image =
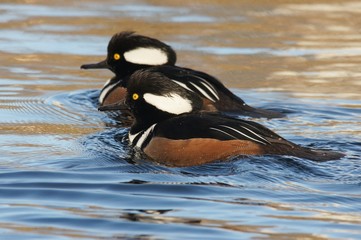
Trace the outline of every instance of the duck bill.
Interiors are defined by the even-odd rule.
[[[92,64],[85,64],[80,67],[82,69],[109,69],[109,67],[106,60],[104,60],[98,63]]]
[[[100,106],[98,108],[99,111],[124,111],[129,110],[129,108],[124,101],[120,101],[122,102],[116,102],[118,103],[111,104]]]

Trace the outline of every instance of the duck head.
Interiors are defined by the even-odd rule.
[[[114,35],[109,42],[108,46],[106,59],[98,63],[92,64],[86,64],[81,66],[82,69],[108,69],[115,73],[118,78],[122,78],[133,73],[137,70],[152,66],[167,65],[175,65],[176,59],[176,53],[170,46],[156,39],[141,35],[136,34],[133,32],[124,31],[126,32],[121,32]]]

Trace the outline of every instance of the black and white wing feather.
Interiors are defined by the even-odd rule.
[[[196,93],[201,96],[213,102],[219,101],[220,99],[219,94],[212,82],[211,82],[206,78],[197,72],[186,69],[175,67],[161,66],[156,69],[160,70],[165,75],[175,83],[187,90]],[[216,81],[218,80],[213,80]]]
[[[220,115],[204,113],[197,114],[186,114],[170,119],[162,124],[162,131],[161,135],[170,138],[178,139],[201,138],[209,138],[221,140],[248,140],[264,145],[269,145],[275,142],[288,142],[280,136],[263,126],[254,122],[236,119]]]
[[[236,126],[231,126],[221,124],[223,125],[219,125],[212,127],[209,128],[209,129],[231,137],[235,139],[248,139],[261,144],[266,145],[271,143],[266,139],[266,138],[252,130],[240,124]]]
[[[219,98],[217,90],[209,83],[202,78],[195,75],[189,75],[187,81],[183,81],[183,83],[181,80],[171,79],[172,81],[186,89],[199,95],[213,102],[215,102],[219,100]]]

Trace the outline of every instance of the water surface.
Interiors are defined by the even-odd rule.
[[[0,101],[0,234],[2,239],[100,239],[104,238],[145,239],[356,239],[361,235],[361,80],[361,43],[360,20],[361,4],[356,1],[299,1],[291,4],[287,1],[191,1],[79,1],[1,1],[0,6],[0,50],[1,54]],[[344,152],[347,156],[339,161],[317,163],[292,157],[258,156],[186,168],[170,168],[145,161],[134,162],[126,139],[127,129],[119,127],[112,117],[97,111],[97,98],[101,87],[111,74],[108,70],[86,71],[78,69],[81,64],[99,61],[104,58],[108,41],[113,34],[125,30],[134,30],[141,34],[158,38],[173,46],[178,53],[178,64],[207,72],[219,78],[239,96],[253,106],[289,112],[286,118],[269,120],[257,120],[288,139],[304,146],[329,149]]]

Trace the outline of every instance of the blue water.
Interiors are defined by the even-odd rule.
[[[3,237],[14,237],[18,234],[28,238],[91,238],[104,237],[145,238],[149,237],[179,239],[189,238],[234,239],[253,237],[282,237],[324,235],[336,238],[357,238],[360,227],[361,196],[360,191],[361,174],[360,159],[360,143],[357,136],[343,136],[335,131],[323,137],[322,125],[330,121],[349,121],[338,128],[357,125],[360,110],[346,107],[330,107],[322,113],[318,108],[327,102],[319,103],[314,107],[317,101],[305,104],[289,103],[286,108],[294,112],[288,119],[272,120],[271,128],[281,130],[288,139],[307,146],[338,150],[348,154],[343,160],[319,163],[293,157],[263,156],[237,158],[225,162],[185,168],[170,168],[149,162],[133,162],[131,151],[126,138],[127,128],[115,127],[116,123],[112,117],[96,111],[94,102],[98,91],[86,90],[50,96],[44,102],[50,106],[56,100],[69,110],[89,116],[87,120],[74,116],[80,123],[105,123],[110,126],[99,131],[71,140],[60,134],[26,136],[4,135],[0,138],[5,154],[1,158],[0,188],[1,226]],[[320,116],[311,118],[318,123],[314,126],[306,126],[305,137],[286,133],[295,129],[294,124],[307,123],[311,114]],[[56,155],[56,148],[60,152],[69,149],[69,156]],[[62,124],[66,124],[64,116],[58,108],[54,113],[62,116]],[[237,90],[240,95],[252,98],[250,94]],[[21,157],[11,157],[11,152],[15,152]],[[49,117],[48,121],[52,123],[58,122]],[[12,145],[5,144],[10,139]]]
[[[345,41],[345,36],[361,36],[356,32],[334,35],[333,28],[324,32],[320,29],[311,33],[304,29],[303,17],[309,20],[311,26],[317,28],[318,21],[312,22],[305,4],[300,3],[299,20],[292,17],[296,7],[285,3],[233,5],[227,2],[220,5],[186,5],[149,4],[141,1],[133,3],[105,3],[94,0],[87,2],[66,1],[55,4],[0,4],[0,34],[1,68],[0,91],[0,239],[250,239],[359,239],[361,234],[361,105],[358,64],[361,60],[359,43]],[[279,119],[255,119],[284,137],[303,146],[334,150],[347,154],[342,160],[318,163],[294,157],[280,156],[256,156],[244,158],[236,157],[227,161],[186,168],[171,168],[135,158],[127,140],[127,131],[113,115],[97,111],[97,99],[101,85],[112,75],[106,71],[84,71],[78,68],[82,64],[103,59],[108,40],[114,32],[130,28],[166,40],[179,51],[179,63],[188,66],[195,66],[219,77],[239,96],[252,106],[287,112],[287,117]],[[345,19],[356,18],[353,14],[354,4],[343,2],[341,10],[337,4],[325,4],[331,12],[335,11]],[[259,22],[277,24],[277,19],[283,17],[295,28],[300,27],[296,35],[284,28],[260,27]],[[333,18],[325,14],[319,14],[325,25],[334,25]],[[314,40],[313,45],[300,46],[302,41],[310,41],[311,34]],[[324,48],[316,44],[333,35]],[[352,21],[343,21],[343,29],[352,28]],[[234,31],[240,35],[233,38]],[[333,43],[336,37],[339,45]]]

